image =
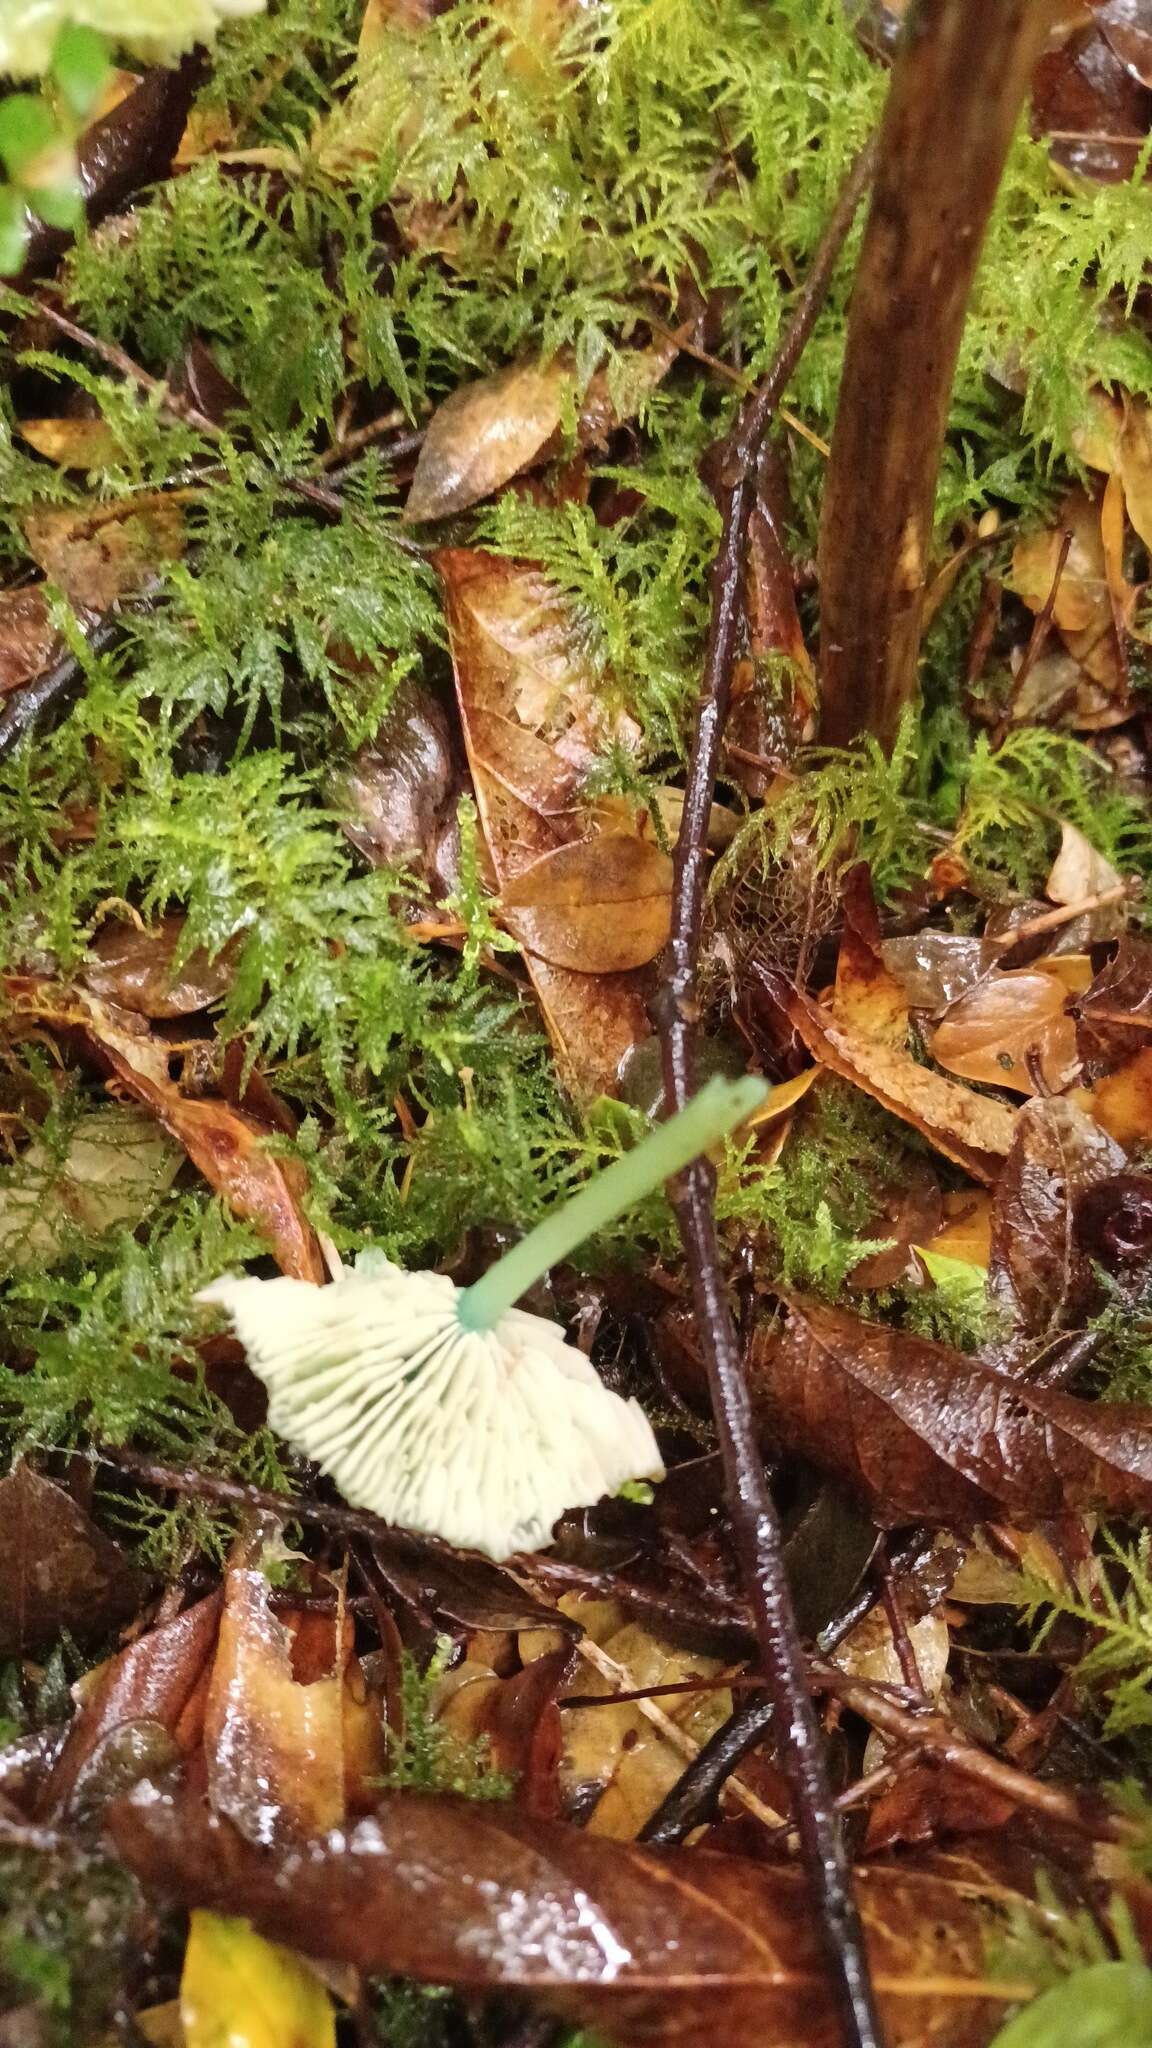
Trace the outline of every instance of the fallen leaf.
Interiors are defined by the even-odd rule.
[[[467,751],[483,827],[498,886],[505,889],[533,861],[586,835],[588,820],[574,803],[579,783],[593,762],[613,744],[632,744],[636,728],[625,717],[608,713],[569,614],[559,595],[536,568],[468,550],[439,550],[435,560],[443,581],[450,642]],[[528,953],[526,962],[566,1086],[581,1097],[616,1093],[624,1056],[650,1032],[641,970],[595,976],[557,967]]]
[[[53,1646],[64,1630],[86,1643],[100,1637],[133,1612],[140,1593],[139,1578],[127,1559],[64,1488],[32,1471],[20,1460],[0,1483],[0,1657],[22,1657]]]
[[[43,585],[0,592],[0,693],[7,692],[43,673],[62,653],[63,643],[52,620]]]
[[[1078,1068],[1076,1025],[1068,1010],[1068,990],[1061,979],[1038,968],[999,974],[989,978],[953,1003],[927,1041],[932,1058],[949,1072],[967,1080],[996,1085],[1027,1095],[1035,1094],[1041,1085],[1055,1092],[1068,1085]],[[1030,1054],[1038,1070],[1038,1078],[1029,1063]]]
[[[182,556],[185,543],[183,507],[175,497],[156,492],[84,507],[54,507],[26,513],[22,522],[28,551],[37,564],[74,604],[96,611],[105,611],[120,599],[135,594],[152,582],[161,566]]]
[[[244,1913],[257,1929],[375,1974],[395,1974],[470,1990],[517,1989],[566,2019],[605,2028],[622,2048],[662,2048],[697,2039],[803,2041],[806,2048],[832,2048],[841,2038],[818,1921],[799,1870],[696,1849],[660,1854],[505,1809],[435,1796],[385,1795],[373,1817],[315,1842],[286,1864],[247,1843],[192,1799],[174,1800],[145,1785],[111,1817],[117,1848],[147,1887],[217,1911]],[[1003,2004],[1030,1995],[1029,1980],[989,1981],[984,1957],[988,1926],[1002,1909],[1003,1887],[986,1898],[978,1885],[880,1867],[855,1873],[887,2048],[979,2048]]]
[[[197,1909],[191,1915],[180,1986],[180,2013],[185,2048],[336,2048],[335,2014],[330,1996],[313,1969],[291,1951],[262,1938],[243,1918],[227,1918]]]
[[[1152,1046],[1147,1046],[1115,1071],[1107,1074],[1088,1089],[1077,1091],[1074,1100],[1119,1144],[1125,1147],[1149,1143],[1152,1139]]]
[[[882,1604],[877,1602],[832,1652],[832,1661],[845,1674],[886,1686],[902,1686],[906,1683],[890,1622]],[[947,1620],[938,1611],[906,1620],[907,1636],[914,1654],[923,1691],[929,1699],[939,1700],[952,1647]]]
[[[753,1354],[753,1397],[770,1442],[796,1450],[862,1493],[882,1527],[914,1522],[965,1527],[1007,1512],[1027,1522],[1093,1507],[1120,1515],[1146,1514],[1152,1504],[1152,1408],[1133,1404],[1094,1403],[1005,1375],[969,1354],[811,1302],[793,1303],[785,1321],[760,1340]]]
[[[1123,938],[1117,950],[1078,999],[1075,1006],[1078,1029],[1078,1046],[1087,1079],[1095,1081],[1152,1045],[1152,942]]]
[[[230,991],[239,942],[231,941],[215,956],[197,948],[176,966],[186,922],[180,916],[167,916],[155,926],[142,929],[132,924],[108,923],[98,933],[82,972],[85,985],[102,999],[151,1020],[193,1015],[219,1001]]]
[[[331,780],[328,795],[346,836],[373,866],[403,867],[445,895],[455,881],[457,828],[456,809],[464,778],[444,704],[425,684],[411,680],[402,685],[378,733]]]
[[[517,1780],[516,1802],[526,1812],[543,1817],[557,1815],[560,1806],[558,1772],[563,1740],[558,1695],[568,1682],[577,1653],[571,1641],[562,1641],[560,1646],[530,1660],[522,1670],[505,1679],[486,1672],[456,1688],[436,1719],[464,1740],[484,1739],[491,1768]]]
[[[185,1097],[168,1076],[169,1045],[148,1030],[140,1018],[80,987],[68,987],[37,976],[7,976],[4,985],[13,1019],[19,1024],[33,1022],[80,1033],[111,1077],[155,1117],[237,1215],[251,1221],[269,1240],[282,1272],[321,1284],[327,1275],[317,1238],[301,1210],[308,1177],[298,1158],[279,1158],[268,1150],[265,1141],[273,1134],[250,1115],[218,1099]]]
[[[903,1767],[895,1784],[884,1791],[869,1812],[864,1853],[875,1854],[898,1843],[933,1844],[945,1837],[1002,1829],[1019,1810],[1013,1801],[981,1784],[931,1765]]]
[[[1055,512],[1053,525],[1024,535],[1015,544],[1012,561],[1012,586],[1032,612],[1040,613],[1053,595],[1052,616],[1055,625],[1069,633],[1105,632],[1113,621],[1107,584],[1098,504],[1079,488],[1067,494]],[[1058,586],[1055,579],[1065,533],[1071,533],[1072,541]]]
[[[566,408],[574,398],[575,380],[572,367],[559,358],[547,365],[521,363],[457,388],[439,405],[427,428],[404,512],[405,521],[418,522],[444,518],[463,510],[495,492],[536,459],[561,426]]]
[[[204,1734],[209,1796],[216,1811],[228,1815],[251,1841],[264,1843],[311,1834],[340,1823],[346,1816],[345,1726],[348,1688],[363,1696],[352,1654],[350,1618],[339,1628],[335,1616],[303,1616],[317,1624],[307,1645],[310,1668],[299,1674],[300,1653],[287,1620],[272,1614],[269,1580],[259,1565],[235,1564],[227,1571],[218,1645],[206,1702]],[[384,1752],[382,1725],[377,1715],[376,1771],[383,1772]]]
[[[836,1021],[889,1048],[906,1048],[909,1019],[908,1003],[903,990],[884,960],[878,916],[867,864],[857,863],[844,878],[842,886],[843,922],[831,1008]]]
[[[996,963],[1000,951],[996,941],[926,928],[922,933],[882,941],[880,950],[884,964],[899,986],[910,1009],[936,1012],[945,1009],[978,982]]]
[[[991,1243],[992,1200],[986,1192],[973,1190],[944,1194],[944,1221],[940,1229],[920,1249],[957,1262],[964,1261],[986,1270],[990,1259]]]
[[[198,1745],[202,1731],[203,1690],[219,1625],[223,1597],[217,1592],[165,1623],[150,1630],[84,1678],[78,1708],[48,1784],[43,1811],[52,1816],[65,1810],[102,1742],[122,1725],[144,1722],[158,1723],[175,1737],[186,1754]]]
[[[121,443],[105,420],[99,417],[53,418],[27,419],[19,422],[19,433],[36,451],[62,467],[89,470],[101,469],[120,461],[122,454]]]
[[[113,1229],[133,1229],[147,1217],[158,1197],[170,1186],[184,1158],[181,1149],[149,1117],[127,1105],[101,1107],[80,1117],[71,1131],[66,1152],[60,1157],[36,1137],[14,1165],[0,1169],[0,1271],[12,1271],[34,1264],[50,1266],[74,1248],[77,1233],[93,1238]]]
[[[1015,1112],[1005,1105],[971,1091],[917,1063],[909,1052],[880,1043],[830,1017],[800,991],[788,994],[788,1014],[810,1052],[821,1064],[881,1102],[885,1107],[920,1131],[935,1149],[964,1167],[976,1180],[994,1182],[1012,1143]]]
[[[634,834],[604,833],[556,848],[513,876],[501,894],[501,918],[523,948],[552,965],[594,975],[616,973],[645,965],[662,950],[668,936],[671,914],[672,861],[654,841]]]
[[[1045,884],[1045,893],[1054,904],[1069,905],[1096,894],[1102,894],[1121,885],[1122,876],[1075,826],[1063,821],[1061,847]],[[1118,904],[1117,909],[1122,926],[1124,916],[1123,907]],[[1100,937],[1112,936],[1116,934],[1101,932]]]
[[[1149,126],[1149,96],[1095,26],[1088,25],[1042,56],[1034,72],[1031,109],[1033,134],[1050,136],[1049,148],[1056,162],[1078,177],[1113,183],[1129,181],[1139,162],[1140,141]]]
[[[1057,1098],[1028,1102],[1019,1113],[1013,1145],[993,1198],[989,1294],[1011,1317],[1014,1336],[1008,1352],[1014,1360],[1063,1330],[1085,1322],[1100,1290],[1089,1258],[1077,1243],[1074,1221],[1079,1198],[1092,1186],[1115,1175],[1125,1164],[1124,1154],[1102,1129],[1071,1102]]]

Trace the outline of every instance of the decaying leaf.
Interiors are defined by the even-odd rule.
[[[55,507],[27,513],[23,523],[28,552],[47,576],[75,605],[102,612],[121,599],[135,594],[151,582],[165,563],[180,558],[186,545],[182,504],[175,497],[156,492],[81,508]]]
[[[848,1675],[884,1685],[901,1686],[906,1682],[890,1623],[882,1604],[877,1603],[833,1651],[833,1662]],[[924,1694],[931,1699],[939,1699],[948,1664],[951,1646],[947,1620],[937,1611],[906,1620],[906,1629]]]
[[[1053,903],[1065,905],[1077,903],[1094,894],[1102,894],[1120,886],[1122,879],[1119,873],[1077,828],[1065,821],[1062,825],[1061,847],[1045,884],[1045,893]],[[1123,907],[1118,905],[1115,910],[1122,930],[1124,920]],[[1113,934],[1101,930],[1096,936],[1105,937]]]
[[[269,1580],[259,1565],[240,1562],[228,1570],[218,1646],[205,1705],[205,1740],[209,1795],[216,1810],[229,1816],[250,1840],[263,1843],[314,1833],[342,1822],[348,1807],[345,1731],[350,1722],[357,1768],[372,1754],[368,1726],[375,1727],[375,1771],[380,1774],[384,1764],[381,1718],[368,1711],[362,1675],[352,1652],[350,1618],[303,1615],[295,1634],[286,1620],[271,1613]]]
[[[969,1354],[811,1302],[793,1304],[784,1323],[762,1340],[755,1355],[754,1395],[770,1440],[800,1452],[862,1493],[882,1526],[916,1522],[968,1526],[1006,1511],[1027,1521],[1093,1507],[1120,1515],[1147,1513],[1152,1505],[1152,1409],[1132,1404],[1099,1404],[1033,1385],[994,1370]]]
[[[908,1041],[909,1005],[904,991],[883,957],[878,916],[868,867],[860,862],[845,876],[842,895],[844,922],[838,955],[832,1006],[835,1021],[889,1048],[903,1049]]]
[[[135,1228],[148,1214],[156,1199],[170,1186],[183,1160],[181,1148],[150,1118],[127,1104],[100,1108],[80,1117],[70,1133],[67,1151],[59,1157],[37,1137],[14,1165],[0,1169],[0,1273],[35,1264],[49,1265],[67,1254],[78,1234],[94,1238],[114,1228]]]
[[[839,1022],[798,991],[788,997],[788,1013],[809,1051],[820,1063],[874,1097],[888,1109],[917,1128],[935,1149],[958,1163],[981,1182],[993,1182],[1011,1146],[1015,1112],[1002,1103],[980,1095],[918,1064],[907,1050],[889,1046]]]
[[[453,1672],[454,1688],[436,1720],[462,1739],[485,1741],[487,1759],[493,1769],[515,1780],[517,1804],[530,1814],[555,1817],[561,1807],[558,1772],[562,1747],[561,1714],[557,1698],[569,1679],[577,1655],[571,1642],[562,1638],[559,1646],[531,1659],[516,1675],[502,1678],[481,1666],[470,1667],[467,1660]]]
[[[671,911],[672,862],[654,840],[636,834],[602,833],[558,847],[515,874],[505,887],[501,899],[502,921],[527,950],[552,965],[594,975],[617,973],[645,965],[661,951],[668,937]]]
[[[1025,1104],[1018,1117],[1013,1145],[993,1199],[989,1282],[991,1297],[1009,1312],[1017,1342],[1041,1342],[1086,1319],[1098,1290],[1090,1259],[1078,1243],[1074,1223],[1077,1204],[1088,1188],[1116,1174],[1126,1163],[1122,1151],[1095,1122],[1067,1100],[1056,1098]]]
[[[276,1157],[266,1146],[270,1133],[252,1116],[217,1098],[194,1098],[183,1095],[168,1075],[168,1045],[148,1031],[140,1018],[79,987],[70,988],[38,977],[10,977],[5,986],[15,1016],[26,1024],[37,1021],[79,1032],[116,1082],[151,1113],[234,1210],[265,1234],[284,1273],[321,1284],[326,1271],[315,1235],[300,1206],[307,1185],[304,1168],[297,1159]]]
[[[629,720],[608,714],[566,608],[538,569],[474,551],[449,548],[435,557],[444,584],[451,649],[467,750],[485,835],[498,884],[505,890],[534,861],[587,835],[589,819],[573,807],[579,783],[595,759],[612,743],[629,743],[635,731]],[[615,1092],[623,1056],[649,1032],[644,985],[638,971],[596,976],[553,965],[528,953],[526,960],[566,1084],[581,1096]]]
[[[965,1079],[1003,1087],[1030,1096],[1041,1086],[1057,1092],[1069,1084],[1078,1067],[1076,1028],[1068,1009],[1068,991],[1061,978],[1038,967],[1033,969],[990,976],[951,1005],[928,1041],[932,1057],[946,1070]]]
[[[140,1589],[138,1576],[125,1557],[66,1490],[20,1461],[0,1482],[0,1657],[20,1657],[51,1647],[65,1630],[85,1642],[99,1638],[133,1611]]]
[[[199,1743],[203,1726],[204,1690],[219,1626],[222,1596],[217,1592],[142,1636],[84,1677],[77,1713],[51,1776],[43,1806],[52,1815],[66,1810],[103,1742],[125,1724],[154,1723],[169,1731],[185,1755]]]
[[[1021,537],[1013,553],[1013,588],[1033,612],[1040,613],[1055,590],[1052,617],[1073,660],[1083,673],[1083,682],[1073,676],[1074,691],[1067,717],[1075,727],[1100,730],[1129,716],[1128,692],[1118,646],[1099,502],[1078,487],[1067,495],[1056,511],[1053,526]],[[1065,533],[1073,537],[1058,583],[1056,579]],[[1024,707],[1017,703],[1017,716],[1023,715]],[[1028,706],[1028,715],[1035,716],[1035,706]]]
[[[330,799],[348,839],[375,866],[403,867],[446,894],[455,881],[458,832],[456,807],[463,779],[445,705],[425,684],[411,680],[402,685],[377,735],[331,780]]]
[[[43,673],[60,654],[62,643],[51,616],[46,594],[41,584],[0,593],[0,695]]]
[[[184,918],[168,915],[154,927],[142,929],[127,923],[105,923],[95,940],[83,971],[84,982],[98,997],[144,1017],[162,1019],[192,1015],[223,999],[231,986],[238,944],[233,940],[214,956],[198,948],[177,964],[184,931]]]
[[[1079,1048],[1087,1079],[1096,1080],[1152,1046],[1152,942],[1126,938],[1076,1002]]]
[[[243,1840],[192,1798],[174,1799],[145,1786],[114,1810],[112,1826],[119,1851],[148,1887],[216,1911],[245,1913],[257,1930],[367,1970],[479,1990],[516,1989],[568,2020],[604,2027],[622,2048],[664,2048],[687,2040],[803,2041],[806,2048],[833,2048],[841,2033],[807,1883],[795,1867],[754,1862],[698,1849],[660,1854],[494,1806],[438,1797],[385,1794],[373,1817],[310,1844],[287,1865]],[[993,1903],[978,1887],[896,1868],[856,1871],[864,1925],[888,2048],[980,2048],[1003,2005],[1030,1995],[1030,1981],[988,1980],[984,1949]]]
[[[996,964],[999,949],[996,941],[928,928],[920,933],[882,941],[881,952],[885,966],[899,984],[909,1008],[929,1012],[943,1011],[975,984]]]
[[[181,1979],[179,2009],[184,2048],[335,2048],[335,2013],[329,1994],[313,1970],[293,1952],[262,1938],[241,1918],[226,1918],[201,1910],[192,1912]]]
[[[403,516],[411,522],[443,518],[461,511],[487,497],[534,461],[559,429],[575,389],[574,371],[560,358],[549,364],[518,363],[457,389],[441,403],[428,425]]]

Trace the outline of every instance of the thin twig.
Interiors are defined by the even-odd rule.
[[[758,1447],[740,1351],[725,1290],[713,1212],[714,1172],[706,1161],[698,1161],[681,1176],[675,1208],[689,1266],[723,1462],[730,1512],[773,1710],[778,1749],[791,1785],[801,1850],[820,1913],[846,2039],[857,2048],[879,2048],[880,2034],[846,1852],[828,1783],[821,1738],[785,1574],[782,1534]],[[873,169],[871,145],[854,164],[770,372],[742,407],[720,462],[723,532],[710,584],[710,626],[675,864],[668,967],[659,1005],[667,1113],[681,1109],[694,1092],[695,982],[705,885],[707,834],[741,618],[745,558],[761,447],[829,288],[834,268]]]
[[[1059,928],[1080,916],[1124,900],[1132,894],[1131,882],[1123,881],[1119,883],[1038,915],[1007,933],[997,943],[998,952],[1008,953],[1020,942]]]

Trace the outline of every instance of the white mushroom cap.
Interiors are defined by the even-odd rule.
[[[198,1296],[229,1312],[253,1368],[269,1390],[269,1423],[287,1441],[322,1465],[348,1501],[399,1525],[499,1558],[548,1545],[555,1520],[568,1508],[592,1504],[633,1478],[663,1476],[653,1432],[639,1405],[608,1390],[584,1355],[547,1319],[511,1309],[487,1332],[469,1332],[459,1320],[460,1291],[447,1276],[403,1270],[372,1251],[325,1288],[289,1278],[224,1277]]]

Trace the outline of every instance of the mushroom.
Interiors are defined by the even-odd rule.
[[[406,1272],[372,1249],[326,1288],[292,1278],[223,1277],[197,1297],[227,1310],[255,1371],[269,1390],[269,1422],[292,1446],[320,1463],[349,1501],[401,1526],[500,1558],[548,1545],[555,1520],[569,1507],[589,1505],[633,1479],[663,1476],[654,1432],[637,1402],[615,1395],[556,1323],[513,1306],[529,1287],[585,1238],[627,1209],[758,1108],[768,1091],[764,1082],[750,1076],[738,1081],[713,1080],[679,1114],[663,1123],[533,1230],[472,1286],[462,1290],[443,1273]]]

